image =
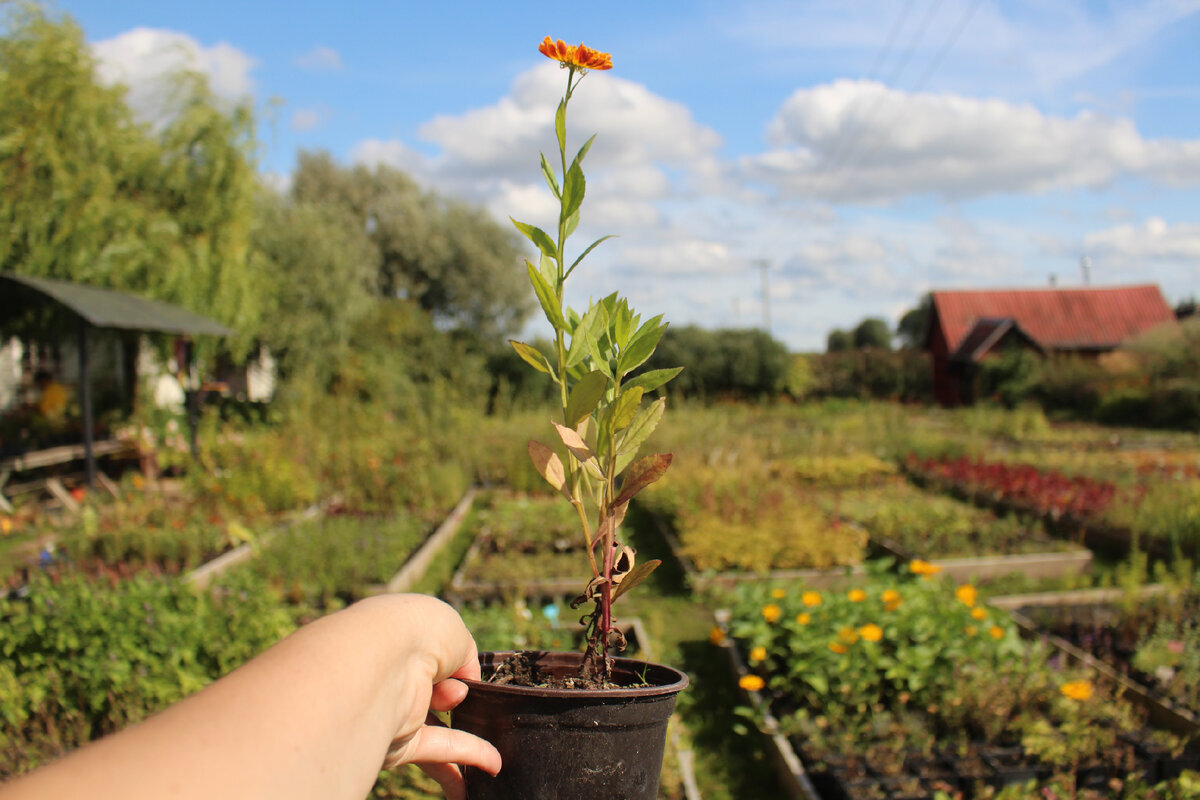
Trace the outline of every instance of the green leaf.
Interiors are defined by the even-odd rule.
[[[566,365],[569,370],[582,362],[590,354],[587,342],[587,332],[596,321],[595,306],[591,306],[580,321],[573,327],[571,342],[567,355]]]
[[[553,169],[548,162],[544,154],[540,154],[541,158],[541,168],[547,184],[556,198],[561,199],[561,191],[559,187],[555,173]]]
[[[514,340],[508,340],[514,349],[521,358],[536,369],[551,376],[557,383],[557,377],[554,372],[554,370],[547,357],[539,350],[527,344]]]
[[[622,352],[618,363],[617,374],[622,376],[640,366],[652,355],[668,326],[659,324],[663,315],[658,315],[645,323],[634,335],[627,349]]]
[[[612,328],[614,343],[619,349],[624,350],[628,343],[630,333],[633,329],[633,315],[626,301],[622,300],[618,305],[614,315]]]
[[[636,415],[643,395],[643,390],[636,388],[623,390],[614,405],[610,421],[610,431],[615,433],[628,427]]]
[[[648,371],[629,380],[623,385],[628,388],[636,386],[641,388],[648,393],[654,391],[667,383],[682,371],[684,367],[675,367]]]
[[[662,477],[669,467],[673,459],[673,454],[653,454],[634,462],[624,480],[619,495],[611,502],[611,507],[615,508],[632,499],[636,494]]]
[[[557,262],[554,257],[541,254],[539,261],[539,270],[546,284],[553,287],[558,285],[558,267]]]
[[[573,164],[581,164],[591,147],[597,135],[593,134],[581,147],[573,161]]]
[[[564,277],[569,275],[580,262],[595,248],[600,244],[608,239],[615,238],[615,235],[606,235],[597,240],[587,247],[575,260],[565,274]]]
[[[616,450],[617,454],[634,453],[656,428],[665,413],[665,398],[660,398],[648,406],[640,410],[617,442]]]
[[[576,383],[570,392],[565,413],[565,420],[567,425],[573,428],[585,417],[591,414],[603,398],[609,385],[609,380],[601,371],[596,370],[588,373]]]
[[[580,218],[580,212],[578,208],[574,213],[567,218],[563,226],[561,237],[564,241],[572,235],[578,226]]]
[[[572,165],[568,171],[564,180],[561,217],[564,220],[577,212],[583,201],[586,189],[586,180],[580,166],[576,163]]]
[[[537,246],[540,252],[554,260],[557,256],[557,249],[555,244],[548,234],[535,226],[520,222],[510,217],[513,225],[533,243]]]
[[[657,559],[653,559],[639,564],[627,573],[617,587],[610,600],[614,602],[625,593],[639,584],[654,571],[657,567],[661,565],[661,561]]]
[[[555,117],[555,125],[556,135],[560,151],[565,153],[566,135],[566,102],[565,99],[559,102]]]
[[[556,330],[562,330],[566,328],[566,323],[563,317],[557,296],[554,290],[550,287],[532,262],[526,261],[528,274],[540,304],[548,320]]]

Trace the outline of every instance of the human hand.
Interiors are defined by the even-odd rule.
[[[480,679],[480,668],[475,643],[456,611],[448,605],[431,597],[420,595],[396,595],[391,598],[404,606],[405,631],[400,661],[400,722],[384,762],[385,770],[413,762],[440,784],[449,800],[465,800],[465,787],[459,766],[474,766],[494,775],[501,767],[501,755],[491,744],[474,735],[445,727],[433,712],[451,711],[466,697],[467,687],[459,678]]]

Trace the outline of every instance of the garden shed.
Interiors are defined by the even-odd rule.
[[[107,329],[135,332],[158,332],[184,336],[199,335],[226,336],[230,331],[215,321],[173,305],[126,293],[57,280],[0,273],[0,333],[27,339],[75,337],[78,360],[79,399],[82,416],[79,444],[37,454],[29,453],[0,461],[0,487],[14,471],[83,459],[88,484],[96,478],[95,457],[98,449],[94,437],[88,340],[91,329]],[[0,493],[0,508],[5,504]]]
[[[1092,357],[1113,350],[1138,335],[1164,324],[1177,324],[1175,316],[1157,284],[1134,286],[931,291],[932,307],[924,345],[931,355],[935,400],[944,405],[959,405],[971,400],[969,387],[975,366],[990,356],[1013,347],[1027,348],[1043,355],[1074,354]]]

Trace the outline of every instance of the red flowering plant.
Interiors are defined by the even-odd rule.
[[[672,454],[637,455],[664,414],[665,398],[649,401],[648,395],[678,374],[678,367],[633,374],[652,355],[667,327],[659,315],[644,321],[617,292],[594,302],[582,314],[565,306],[564,283],[586,256],[610,236],[595,240],[569,262],[566,243],[579,224],[586,186],[582,164],[596,136],[589,138],[568,162],[566,127],[568,104],[588,71],[611,69],[611,55],[546,37],[538,51],[559,62],[567,74],[567,87],[553,118],[559,153],[557,170],[543,154],[540,168],[548,187],[560,204],[554,236],[534,225],[513,220],[514,226],[536,246],[540,260],[526,262],[529,279],[542,310],[554,331],[553,359],[526,343],[511,341],[520,357],[554,382],[561,405],[561,418],[552,422],[565,459],[544,443],[531,440],[528,452],[539,474],[573,506],[579,521],[590,570],[589,582],[572,606],[593,605],[581,621],[586,627],[586,647],[580,678],[598,685],[609,685],[612,671],[607,648],[624,644],[614,624],[612,603],[657,568],[659,561],[635,562],[635,551],[621,543],[618,533],[631,498],[666,473]]]

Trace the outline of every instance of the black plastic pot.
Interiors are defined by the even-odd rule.
[[[557,800],[594,797],[609,800],[654,800],[657,796],[668,721],[674,709],[677,694],[688,685],[687,675],[673,668],[620,657],[614,661],[614,681],[642,686],[604,690],[552,689],[466,681],[470,689],[465,700],[452,712],[451,725],[486,739],[499,750],[504,766],[496,778],[470,766],[464,770],[469,800]],[[582,656],[578,653],[539,653],[537,663],[543,674],[577,676]],[[480,659],[484,680],[509,653],[482,653]]]

